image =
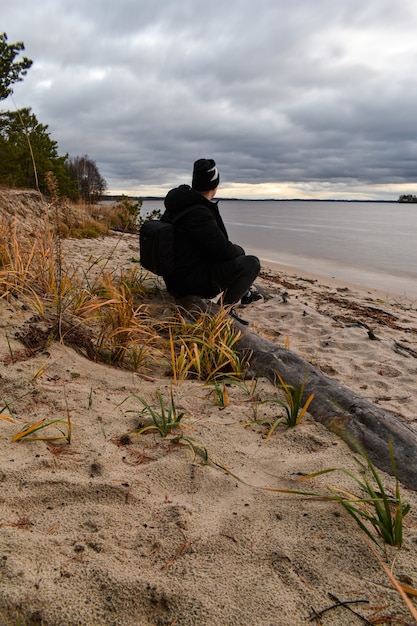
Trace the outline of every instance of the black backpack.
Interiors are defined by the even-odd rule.
[[[173,224],[169,222],[155,219],[144,222],[140,228],[139,234],[140,260],[141,265],[146,269],[160,276],[169,273],[173,266],[174,258]]]
[[[159,220],[155,219],[145,221],[140,228],[139,235],[140,257],[140,262],[143,267],[151,272],[160,276],[166,275],[173,269],[174,261],[174,229],[172,223],[196,207],[191,206],[179,212],[169,221],[165,218]]]

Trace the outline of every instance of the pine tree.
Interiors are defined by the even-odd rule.
[[[22,80],[27,73],[27,70],[32,66],[32,61],[25,56],[19,61],[15,61],[16,57],[24,50],[24,45],[21,41],[13,44],[8,44],[7,34],[4,33],[0,35],[0,100],[4,100],[13,92],[12,87],[14,83]]]

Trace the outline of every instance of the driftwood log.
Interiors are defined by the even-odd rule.
[[[393,467],[388,444],[391,439],[396,463],[397,476],[404,485],[417,491],[417,434],[393,415],[370,402],[326,375],[292,351],[278,346],[254,332],[244,325],[234,320],[242,335],[238,343],[238,350],[243,353],[251,352],[250,361],[251,372],[256,376],[263,376],[276,384],[278,373],[285,382],[291,385],[300,385],[305,381],[305,400],[312,394],[315,396],[308,409],[311,416],[343,439],[353,448],[356,443],[364,448],[375,466],[393,475]],[[193,296],[179,300],[177,304],[191,315],[203,311],[215,312],[219,308],[209,301]]]

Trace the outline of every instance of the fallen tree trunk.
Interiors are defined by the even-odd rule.
[[[250,362],[251,370],[254,375],[266,377],[275,384],[279,374],[285,382],[291,385],[300,385],[305,381],[304,400],[314,393],[314,398],[308,409],[312,417],[340,436],[352,447],[355,441],[365,449],[375,466],[393,475],[393,468],[387,441],[391,440],[395,457],[398,478],[407,487],[417,490],[417,434],[390,413],[373,404],[326,375],[292,351],[278,346],[236,321],[233,321],[242,333],[237,349],[242,353],[251,353]],[[217,311],[216,305],[196,297],[181,299],[179,304],[192,314],[197,311]]]

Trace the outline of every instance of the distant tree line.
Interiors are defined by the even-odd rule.
[[[404,194],[399,196],[398,202],[407,203],[417,203],[417,197],[416,195],[408,194]]]
[[[81,199],[93,203],[100,199],[107,187],[107,183],[100,174],[95,162],[86,155],[79,157],[59,156],[57,142],[51,139],[47,126],[40,123],[29,107],[15,111],[0,111],[0,185],[9,187],[26,188],[36,188],[43,193],[47,193],[46,172],[52,172],[57,182],[60,195],[75,200]],[[26,57],[15,60],[25,48],[22,42],[9,44],[6,33],[0,35],[0,102],[13,93],[12,84],[22,80],[33,62]]]

